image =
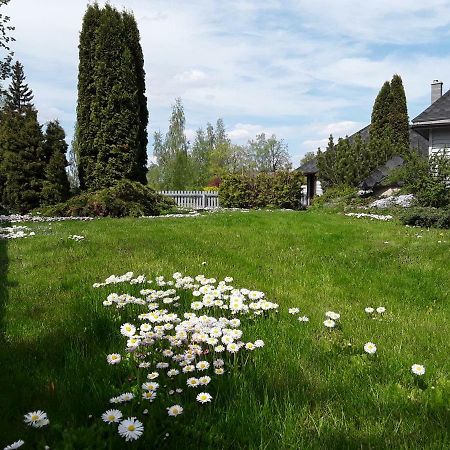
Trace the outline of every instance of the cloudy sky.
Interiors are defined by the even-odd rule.
[[[406,90],[410,118],[416,117],[430,102],[430,82],[434,79],[444,80],[444,90],[450,87],[450,1],[377,0],[373,1],[339,0],[109,0],[112,5],[134,11],[140,29],[147,76],[147,91],[150,115],[149,132],[166,131],[172,105],[176,97],[181,97],[185,108],[188,138],[192,138],[195,129],[222,116],[231,139],[237,143],[244,143],[259,132],[274,133],[288,142],[294,164],[306,153],[325,143],[330,132],[336,136],[350,134],[368,123],[374,99],[383,82],[396,73],[402,76]],[[87,2],[83,0],[12,0],[6,9],[16,29],[14,48],[17,57],[24,65],[28,82],[33,91],[42,122],[59,117],[71,140],[75,121],[79,31]]]

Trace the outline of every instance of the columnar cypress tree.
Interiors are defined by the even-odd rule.
[[[403,154],[410,148],[409,133],[409,121],[407,109],[406,97],[401,77],[399,75],[395,74],[392,79],[390,85],[391,97],[391,101],[389,117],[389,122],[392,128],[393,134],[393,143],[397,148],[399,153]]]
[[[67,200],[70,193],[70,186],[66,169],[67,164],[66,153],[68,146],[65,140],[65,132],[57,120],[48,123],[45,134],[43,148],[46,162],[45,171],[45,179],[43,183],[42,196],[42,204],[55,204]]]
[[[145,75],[143,67],[143,59],[136,22],[130,13],[120,13],[114,8],[108,5],[101,9],[96,5],[88,7],[84,20],[80,40],[79,99],[76,136],[79,155],[79,168],[80,188],[85,189],[97,189],[112,185],[119,179],[126,178],[146,183],[146,156],[148,111],[145,95]]]
[[[81,191],[86,189],[92,182],[96,162],[97,150],[94,145],[94,141],[99,125],[99,116],[94,114],[93,107],[93,103],[96,97],[96,89],[94,71],[96,62],[95,58],[96,32],[99,25],[101,13],[99,6],[96,4],[88,6],[83,19],[82,29],[80,34],[79,55],[78,92],[77,115],[77,123],[75,133],[75,147],[77,152],[78,166],[78,176]]]
[[[140,36],[136,21],[132,14],[127,12],[123,14],[124,26],[129,47],[132,57],[136,75],[137,95],[137,99],[139,107],[139,119],[138,142],[138,147],[136,155],[137,161],[135,174],[133,176],[134,179],[144,184],[146,183],[147,161],[147,151],[148,137],[147,128],[149,116],[147,104],[147,98],[145,94],[146,89],[145,82],[144,60],[142,48],[140,44]]]
[[[387,128],[391,126],[389,120],[391,113],[392,96],[390,84],[387,80],[383,85],[380,91],[375,100],[372,112],[370,132],[370,140],[376,140],[382,138]]]

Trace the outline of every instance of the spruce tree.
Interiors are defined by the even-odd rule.
[[[20,63],[15,63],[11,83],[8,90],[7,101],[1,115],[0,128],[0,177],[2,181],[1,192],[1,200],[5,207],[12,211],[22,213],[39,206],[44,174],[45,160],[42,145],[43,138],[41,128],[37,119],[37,112],[32,103],[33,93],[26,83],[23,67]]]
[[[65,132],[57,120],[48,123],[44,138],[43,151],[46,163],[45,170],[45,179],[43,183],[43,187],[41,196],[42,200],[42,204],[55,204],[67,200],[70,193],[70,186],[66,169],[67,164],[66,153],[68,146],[65,140]]]
[[[143,67],[143,59],[136,22],[130,13],[121,13],[108,4],[103,8],[99,8],[96,4],[87,8],[80,37],[80,64],[78,89],[79,97],[76,138],[79,155],[79,175],[81,188],[93,190],[113,185],[120,179],[125,178],[146,183],[146,157],[148,112],[145,94],[145,75]]]
[[[6,99],[5,108],[20,113],[24,112],[25,109],[32,107],[33,93],[25,81],[25,77],[22,64],[18,61],[12,67],[11,83],[6,94]]]
[[[402,154],[406,154],[410,147],[409,134],[409,121],[407,109],[406,97],[401,77],[399,75],[395,74],[392,79],[390,85],[391,97],[391,101],[389,117],[389,122],[391,126],[393,134],[393,143],[396,148],[396,152]]]

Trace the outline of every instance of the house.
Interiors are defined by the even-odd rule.
[[[413,119],[409,129],[410,145],[412,149],[417,149],[423,156],[427,157],[437,153],[450,154],[450,90],[442,96],[442,89],[443,83],[435,79],[431,85],[431,105],[424,110],[423,112]],[[385,179],[393,169],[399,167],[403,162],[400,157],[394,156],[390,161],[374,170],[361,184],[361,189],[373,189]],[[319,182],[320,176],[316,160],[312,160],[298,168],[307,178],[306,193],[306,199],[305,204],[309,205],[312,199],[317,193],[317,187]],[[358,134],[365,141],[369,140],[370,128],[370,124],[348,137],[351,143]]]
[[[412,120],[411,130],[423,137],[427,141],[428,147],[427,155],[430,156],[433,154],[450,154],[450,90],[442,96],[442,89],[443,83],[435,79],[431,85],[431,105],[420,114]]]

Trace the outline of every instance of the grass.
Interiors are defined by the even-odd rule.
[[[439,230],[421,231],[397,225],[316,212],[279,212],[257,211],[248,213],[228,212],[203,217],[180,219],[104,219],[96,221],[31,225],[36,237],[0,243],[0,324],[2,333],[0,344],[0,447],[20,438],[59,449],[113,448],[254,449],[450,449],[450,365],[449,352],[450,232]],[[151,277],[180,271],[188,275],[233,276],[235,285],[264,291],[268,298],[280,304],[280,312],[275,318],[248,325],[243,332],[251,339],[262,338],[267,346],[254,353],[246,366],[213,383],[209,391],[216,399],[208,408],[190,407],[177,420],[168,420],[162,405],[152,404],[144,438],[132,445],[108,438],[98,420],[122,375],[120,368],[106,365],[105,354],[122,349],[118,328],[129,316],[125,310],[121,319],[100,304],[107,294],[120,288],[93,290],[92,283],[130,270]],[[48,412],[52,425],[43,431],[27,430],[22,421],[23,413],[40,408]],[[340,311],[342,328],[328,333],[322,324],[325,310]],[[388,310],[382,320],[370,320],[363,311],[366,306],[385,306]],[[409,371],[413,363],[425,364],[427,371],[421,383]],[[297,305],[311,322],[301,324],[286,309]],[[373,357],[363,354],[363,345],[369,341],[376,342],[379,351]],[[87,240],[78,243],[67,239],[70,234],[85,235]]]

